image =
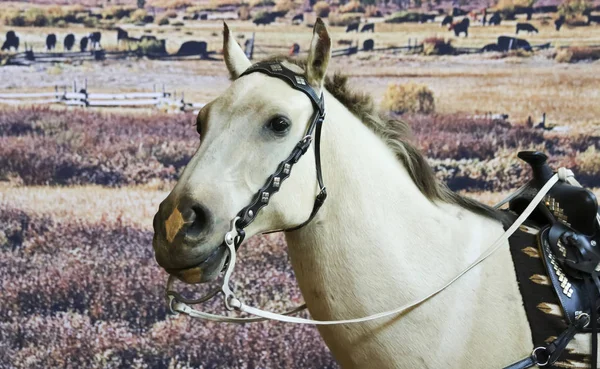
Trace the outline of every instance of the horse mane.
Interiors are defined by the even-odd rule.
[[[352,113],[385,142],[408,171],[410,177],[424,195],[431,201],[439,201],[458,205],[470,211],[506,223],[507,217],[503,212],[469,198],[464,197],[450,190],[446,184],[437,179],[433,170],[422,153],[411,142],[413,138],[410,126],[405,122],[382,112],[377,109],[370,95],[362,92],[352,91],[348,85],[348,76],[336,72],[332,77],[326,76],[324,85],[325,89],[329,92]],[[284,61],[298,66],[306,70],[306,59],[289,58],[285,56],[275,56],[264,61]]]

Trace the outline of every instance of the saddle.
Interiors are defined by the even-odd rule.
[[[598,325],[600,325],[600,243],[600,214],[596,197],[590,190],[562,181],[558,181],[527,220],[539,230],[537,236],[539,257],[543,262],[543,267],[563,312],[566,329],[560,334],[556,340],[540,348],[545,357],[536,357],[535,362],[540,363],[545,362],[550,366],[556,361],[576,333],[592,332],[592,368],[596,368],[595,362],[596,358]],[[540,152],[519,152],[518,156],[530,165],[534,178],[509,203],[509,210],[520,215],[541,187],[555,174],[547,163],[547,156]],[[535,324],[530,320],[532,332],[536,330]],[[537,347],[532,357],[536,356]],[[529,366],[515,366],[524,368]]]

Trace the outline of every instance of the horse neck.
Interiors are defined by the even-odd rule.
[[[499,223],[475,214],[455,205],[432,202],[421,193],[406,170],[389,147],[330,94],[326,94],[327,119],[324,125],[322,139],[322,167],[329,196],[319,216],[305,228],[286,234],[291,260],[298,282],[312,315],[318,319],[336,319],[361,316],[390,309],[389,290],[393,290],[397,306],[441,284],[440,278],[447,279],[468,264],[465,259],[472,260],[474,253],[491,243],[490,236],[498,235],[502,228]]]

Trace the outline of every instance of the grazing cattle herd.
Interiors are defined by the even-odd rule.
[[[437,13],[442,16],[441,27],[447,26],[449,31],[453,32],[456,37],[468,37],[471,22],[476,22],[484,26],[499,26],[503,20],[503,15],[498,11],[489,14],[487,9],[468,12],[455,6],[449,14]],[[151,45],[150,52],[157,54],[166,54],[166,39],[158,39],[154,36],[144,35],[140,37],[133,37],[125,30],[119,27],[110,29],[117,32],[117,46],[122,44],[138,46],[142,43],[150,41]],[[500,36],[496,44],[489,44],[483,47],[481,51],[505,51],[516,48],[531,50],[531,46],[524,40],[507,36]],[[102,49],[101,41],[102,37],[101,32],[95,31],[79,38],[79,48],[81,52]],[[203,41],[189,41],[183,43],[175,55],[192,55],[205,54],[207,50],[207,43]],[[1,51],[18,51],[21,44],[16,32],[10,29],[6,34]],[[360,18],[346,25],[345,32],[375,32],[375,23],[366,22],[361,24]],[[262,13],[261,17],[256,17],[253,21],[256,25],[269,24],[276,18],[284,17],[288,11],[272,11]],[[516,22],[516,35],[521,32],[534,33],[539,33],[538,28],[528,22]],[[72,32],[64,36],[63,51],[71,51],[77,42],[76,37]],[[51,33],[46,36],[45,44],[47,51],[54,51],[57,47],[57,34]],[[531,20],[534,9],[530,7],[517,10],[513,15],[507,16],[506,20],[515,20],[514,14],[525,14],[527,20]],[[600,24],[600,15],[593,15],[591,9],[581,14],[587,18],[587,26],[593,23]],[[421,13],[414,19],[422,23],[435,21],[436,15]],[[303,23],[305,19],[305,13],[299,13],[291,16],[291,24],[295,25]],[[566,21],[565,16],[561,15],[554,19],[554,24],[556,31],[560,30]],[[374,42],[372,38],[363,42],[363,51],[374,50]],[[556,7],[537,7],[534,12],[557,12]],[[189,19],[207,19],[207,13],[200,14],[196,13],[191,16],[185,16]],[[299,51],[299,45],[294,43],[290,51],[290,55],[296,55]]]

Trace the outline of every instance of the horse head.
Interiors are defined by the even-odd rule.
[[[228,255],[223,240],[237,214],[252,201],[254,195],[305,135],[307,127],[316,112],[311,100],[302,92],[292,88],[283,80],[261,73],[241,74],[252,65],[225,23],[223,34],[224,61],[233,82],[223,94],[203,107],[197,117],[196,124],[201,142],[172,191],[160,205],[153,222],[154,230],[153,246],[157,262],[169,273],[188,283],[205,282],[216,278],[224,266]],[[289,227],[302,223],[311,213],[316,192],[314,152],[308,149],[305,156],[312,157],[300,160],[279,192],[245,230],[247,237],[269,230]],[[331,42],[324,23],[319,19],[314,26],[306,70],[287,62],[280,62],[288,69],[303,76],[305,82],[320,96],[331,51]]]

